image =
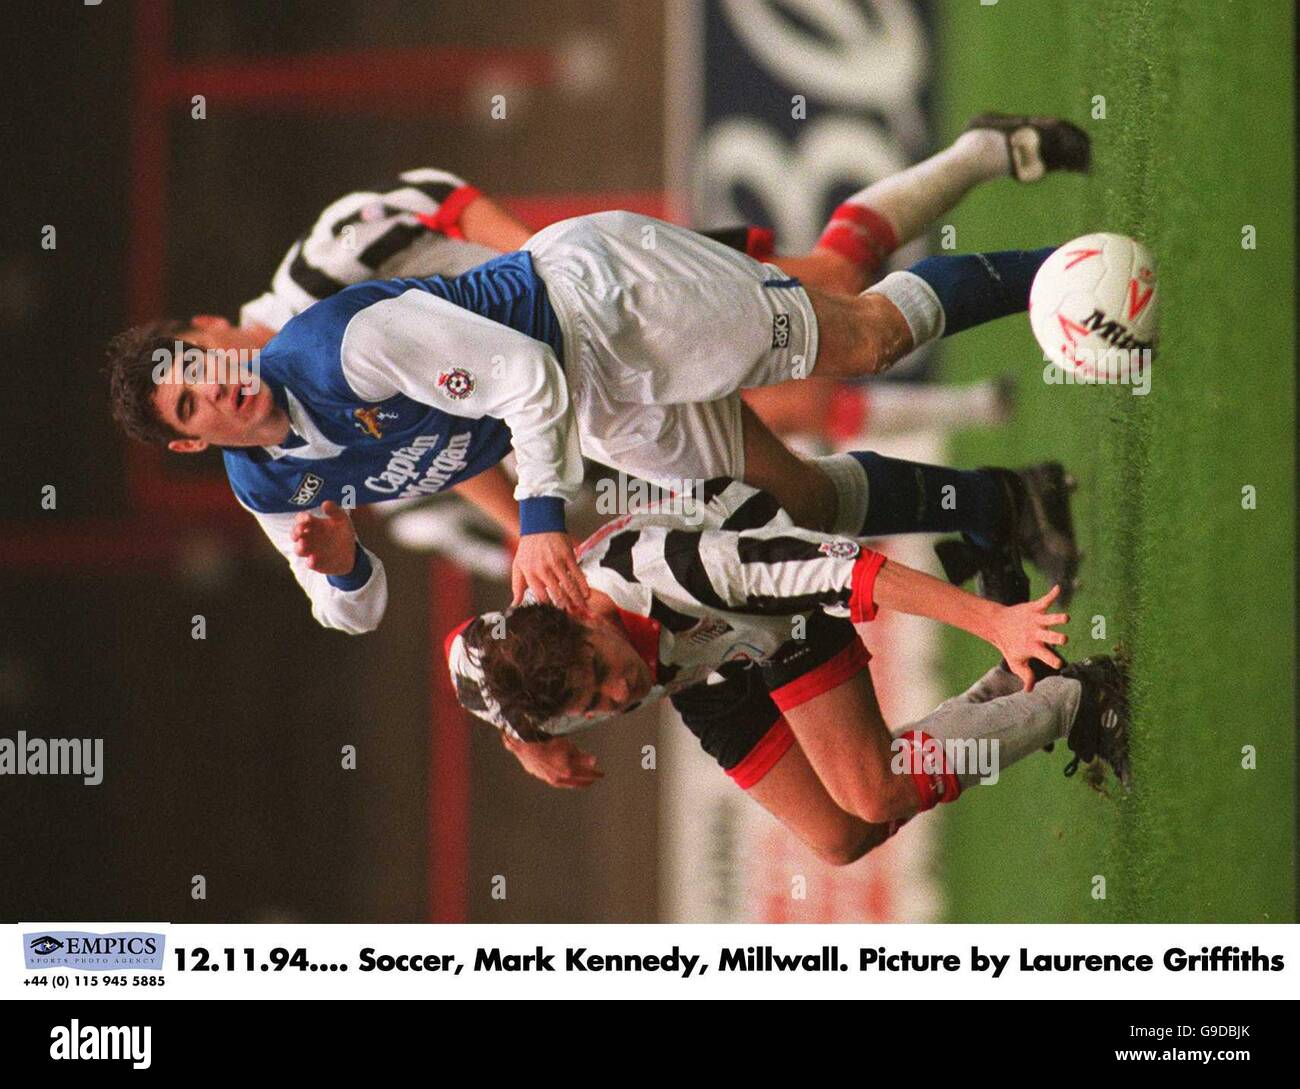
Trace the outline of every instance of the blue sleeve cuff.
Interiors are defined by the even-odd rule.
[[[351,573],[343,576],[328,576],[327,580],[331,586],[347,592],[359,590],[369,581],[372,571],[372,566],[369,556],[358,540],[355,544],[354,563]]]
[[[523,499],[519,503],[521,536],[546,532],[565,532],[564,499],[557,497],[535,497]]]

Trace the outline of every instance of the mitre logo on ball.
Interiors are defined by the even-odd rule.
[[[1101,232],[1083,236],[1060,247],[1041,266],[1030,289],[1029,312],[1031,327],[1047,359],[1073,376],[1087,380],[1121,380],[1148,363],[1157,336],[1158,290],[1154,257],[1145,245],[1124,235]]]

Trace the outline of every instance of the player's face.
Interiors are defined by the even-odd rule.
[[[651,669],[617,628],[605,621],[599,621],[587,629],[588,635],[579,661],[575,664],[572,676],[574,695],[568,714],[590,719],[620,713],[645,698],[653,684]]]
[[[185,344],[203,349],[207,354],[204,367],[173,367],[170,381],[159,382],[152,399],[162,419],[178,432],[190,438],[171,441],[168,448],[181,453],[197,453],[210,445],[229,446],[272,445],[284,439],[288,420],[275,402],[269,387],[259,382],[245,384],[240,378],[249,372],[231,361],[259,349],[266,339],[256,333],[236,328],[220,319],[208,319],[181,334]]]

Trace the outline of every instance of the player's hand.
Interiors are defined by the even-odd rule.
[[[595,756],[585,753],[565,737],[558,737],[536,742],[523,742],[502,734],[503,743],[517,758],[527,772],[553,787],[571,789],[588,787],[604,775],[597,769]]]
[[[530,589],[539,603],[550,603],[578,615],[585,614],[589,588],[585,577],[578,566],[571,538],[564,532],[547,532],[523,535],[519,540],[512,571],[513,605],[522,601],[525,588]]]
[[[1048,613],[1047,609],[1059,594],[1060,586],[1055,586],[1036,601],[1001,608],[995,620],[991,641],[1002,653],[1011,671],[1021,680],[1025,691],[1031,691],[1035,683],[1030,661],[1037,660],[1054,669],[1060,668],[1062,661],[1049,647],[1067,644],[1068,636],[1063,632],[1053,630],[1058,626],[1069,622],[1069,615],[1064,613]]]
[[[354,567],[356,538],[348,513],[332,501],[327,501],[319,509],[319,516],[304,511],[296,516],[291,532],[295,554],[306,559],[309,569],[325,575],[341,576],[348,575]]]

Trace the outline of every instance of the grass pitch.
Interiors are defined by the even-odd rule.
[[[1062,114],[1080,122],[1094,137],[1094,172],[1089,178],[1051,177],[1036,186],[986,186],[952,215],[959,252],[1041,246],[1102,228],[1132,234],[1151,245],[1159,263],[1162,339],[1146,398],[1123,387],[1048,386],[1027,321],[1011,318],[946,342],[945,377],[957,381],[1012,370],[1020,379],[1020,412],[1011,429],[957,437],[952,450],[956,465],[1017,464],[1058,457],[1081,478],[1074,510],[1085,558],[1082,589],[1071,607],[1069,654],[1078,658],[1124,641],[1133,654],[1135,679],[1134,792],[1106,797],[1062,776],[1066,747],[1010,769],[1000,787],[973,789],[944,816],[941,868],[951,921],[1292,921],[1295,917],[1294,221],[1293,27],[1290,6],[1259,0],[1187,5],[1170,0],[1003,0],[993,5],[942,0],[937,4],[942,137],[954,137],[969,116],[986,109]],[[945,658],[948,687],[965,686],[992,662],[976,641],[953,634]],[[1092,639],[1094,617],[1104,617],[1106,637]],[[1094,117],[1094,96],[1105,96],[1105,118]],[[1246,487],[1254,488],[1255,510],[1242,508]],[[1247,745],[1256,754],[1254,771],[1242,767]],[[1242,248],[1246,227],[1254,227],[1255,249]],[[1105,899],[1094,897],[1097,876],[1105,879]]]

